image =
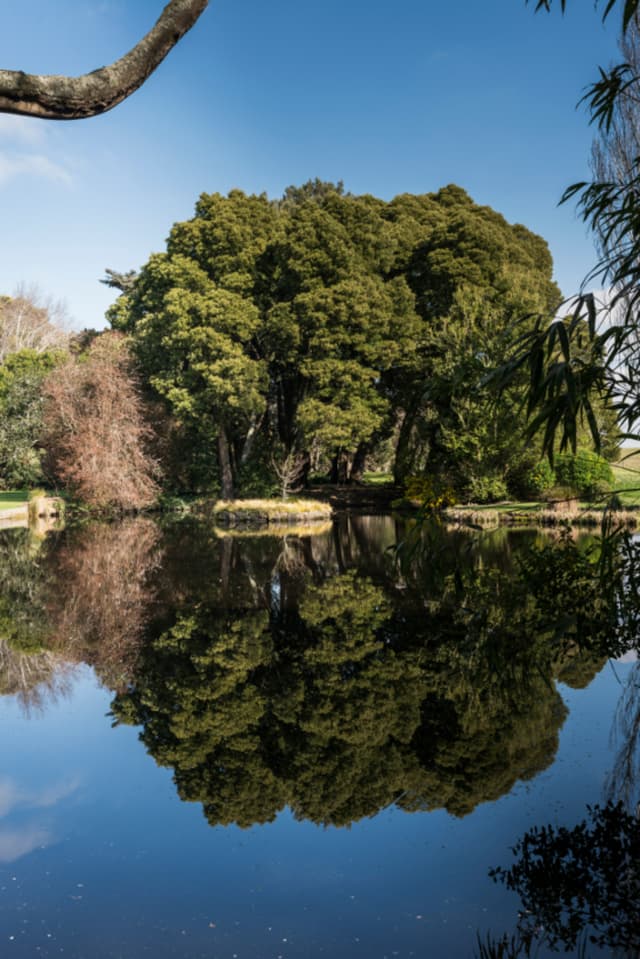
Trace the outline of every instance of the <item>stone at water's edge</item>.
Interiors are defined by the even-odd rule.
[[[28,511],[30,522],[34,523],[39,519],[57,519],[63,516],[64,512],[64,503],[62,499],[58,497],[36,496],[29,501],[28,507]]]

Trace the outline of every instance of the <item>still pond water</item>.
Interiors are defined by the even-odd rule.
[[[512,669],[509,650],[498,667],[456,641],[441,602],[457,563],[508,578],[517,552],[537,535],[504,531],[476,538],[459,533],[434,541],[399,566],[392,546],[407,533],[389,516],[342,516],[332,527],[286,536],[223,536],[189,521],[163,529],[145,519],[57,534],[39,542],[23,530],[0,532],[0,957],[64,956],[68,959],[186,959],[470,957],[477,952],[477,934],[513,932],[521,900],[487,875],[491,867],[512,865],[511,848],[532,825],[578,823],[588,805],[606,800],[618,751],[619,703],[635,664],[576,654],[550,663],[546,676],[538,661]]]

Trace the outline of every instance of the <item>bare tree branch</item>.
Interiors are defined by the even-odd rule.
[[[208,5],[208,0],[169,0],[153,29],[129,52],[112,64],[79,77],[28,74],[21,71],[0,70],[0,112],[17,114],[57,120],[68,120],[85,118],[101,114],[113,108],[138,89],[159,65],[173,47],[195,23]]]

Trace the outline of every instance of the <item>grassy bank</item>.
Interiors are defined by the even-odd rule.
[[[221,500],[214,503],[212,509],[214,518],[219,524],[232,526],[245,524],[252,525],[264,525],[298,523],[306,523],[312,521],[325,521],[331,519],[332,509],[329,503],[319,501],[296,498],[286,500],[254,499],[227,501]]]
[[[578,527],[597,528],[601,526],[605,510],[588,504],[580,504],[572,509],[549,509],[546,504],[529,504],[505,503],[492,506],[474,506],[454,507],[443,511],[444,520],[450,524],[492,528],[499,526],[525,526],[558,527],[569,525]],[[640,527],[640,510],[623,508],[611,514],[616,525],[634,529]]]
[[[27,509],[29,496],[28,491],[24,490],[19,490],[15,491],[0,491],[0,512],[11,510],[17,510],[22,508]]]
[[[611,465],[614,478],[613,486],[620,498],[622,505],[626,507],[640,507],[640,449],[629,448],[621,451],[622,455],[617,463]]]

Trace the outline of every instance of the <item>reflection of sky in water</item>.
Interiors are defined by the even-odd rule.
[[[31,809],[45,809],[56,805],[62,800],[68,797],[77,789],[78,783],[73,781],[45,787],[35,792],[21,789],[15,781],[8,779],[0,779],[0,818],[6,816],[17,807]]]
[[[13,779],[0,779],[0,821],[0,841],[0,863],[13,863],[37,849],[43,849],[55,842],[55,834],[51,827],[52,815],[34,815],[33,810],[44,810],[48,812],[75,793],[78,787],[78,781],[74,780],[30,790],[22,789]],[[15,826],[6,824],[17,820]]]
[[[55,841],[54,835],[49,824],[53,817],[46,815],[46,825],[41,815],[34,815],[33,810],[51,810],[63,801],[74,794],[78,787],[78,781],[69,781],[40,788],[33,791],[23,789],[13,780],[5,778],[0,780],[0,820],[5,819],[0,824],[0,863],[12,863],[38,848],[43,849]],[[8,826],[6,820],[21,820],[20,824]]]
[[[35,955],[134,959],[176,957],[331,957],[338,959],[403,956],[470,957],[478,930],[511,928],[518,901],[486,878],[489,866],[509,862],[509,848],[532,822],[574,822],[583,815],[584,803],[600,799],[609,758],[608,741],[619,687],[610,669],[605,669],[584,692],[561,688],[571,712],[560,734],[560,751],[554,765],[498,802],[480,805],[473,814],[459,820],[443,812],[407,814],[391,808],[348,829],[322,828],[283,813],[271,824],[246,830],[207,826],[200,805],[180,803],[168,769],[159,768],[140,745],[135,728],[110,729],[109,694],[97,686],[88,669],[77,679],[71,696],[50,707],[45,715],[26,719],[14,699],[0,699],[0,726],[3,736],[0,844],[0,954],[29,959]]]
[[[624,663],[634,663],[638,661],[638,652],[634,649],[627,652],[617,660],[617,662]]]
[[[46,829],[36,825],[30,825],[20,828],[12,829],[0,828],[0,863],[12,863],[39,848],[43,849],[52,843],[53,837]]]

